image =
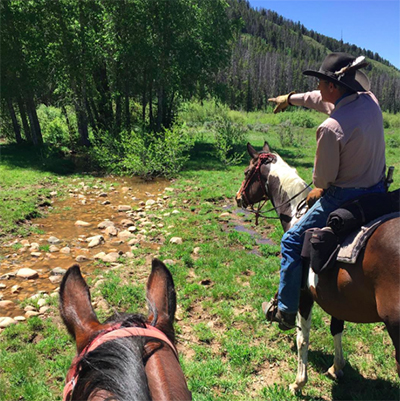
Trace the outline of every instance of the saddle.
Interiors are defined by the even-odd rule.
[[[400,189],[389,193],[380,193],[368,194],[356,199],[349,201],[330,214],[324,228],[312,228],[306,231],[301,255],[307,268],[311,265],[311,267],[316,274],[320,274],[334,266],[335,262],[339,261],[347,263],[355,263],[360,252],[366,245],[367,240],[382,223],[393,218],[400,217]]]

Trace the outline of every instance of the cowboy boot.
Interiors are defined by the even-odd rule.
[[[283,331],[291,330],[296,327],[296,314],[281,311],[278,307],[278,293],[276,293],[274,297],[268,302],[262,302],[262,309],[267,321],[274,322],[278,322],[278,327]]]

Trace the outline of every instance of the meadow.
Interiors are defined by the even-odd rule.
[[[348,400],[391,400],[400,398],[400,385],[396,370],[393,345],[383,324],[355,324],[346,322],[343,340],[344,356],[347,362],[342,380],[335,382],[323,375],[333,362],[333,344],[329,331],[330,318],[318,306],[314,307],[309,354],[309,381],[301,395],[292,395],[287,387],[296,379],[297,357],[294,331],[284,333],[264,320],[260,304],[274,295],[279,281],[280,252],[279,243],[283,232],[277,220],[265,219],[256,227],[252,218],[237,212],[243,225],[270,239],[272,244],[257,245],[255,236],[235,229],[237,221],[220,214],[236,211],[234,196],[241,183],[249,159],[245,151],[247,140],[259,150],[265,141],[310,183],[315,149],[315,128],[324,116],[301,110],[274,115],[270,112],[245,113],[223,109],[211,101],[204,106],[189,104],[181,115],[196,141],[184,168],[169,185],[174,188],[168,208],[180,210],[180,218],[165,216],[165,226],[173,226],[158,252],[147,246],[136,248],[133,260],[122,262],[123,266],[111,270],[109,265],[100,263],[97,270],[104,278],[93,291],[104,299],[112,310],[135,312],[145,311],[143,272],[150,272],[150,259],[155,256],[175,262],[169,266],[176,285],[178,307],[176,327],[178,348],[181,362],[194,400]],[[51,317],[44,320],[34,317],[21,324],[9,327],[0,332],[0,401],[47,401],[60,400],[67,370],[75,353],[75,347],[62,324],[54,300]],[[49,219],[56,210],[49,210],[48,195],[51,191],[66,192],[66,186],[75,178],[89,184],[94,179],[91,175],[76,171],[72,161],[51,152],[36,152],[3,143],[0,147],[0,187],[3,200],[0,204],[1,227],[0,245],[16,237],[33,235],[38,228],[33,224],[35,216],[47,215]],[[400,187],[400,115],[385,114],[385,135],[387,146],[387,165],[395,166],[393,189]],[[222,116],[230,121],[229,129],[240,129],[239,142],[233,143],[229,158],[216,151],[215,122]],[[169,244],[171,236],[183,237],[183,244]],[[97,279],[91,278],[89,282],[94,287]],[[226,149],[228,145],[223,142],[219,149]],[[100,317],[106,318],[105,313],[99,310]]]

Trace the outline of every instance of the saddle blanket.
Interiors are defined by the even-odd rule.
[[[395,218],[400,217],[400,212],[395,212],[380,217],[361,227],[360,229],[353,232],[347,236],[341,245],[339,252],[337,256],[337,261],[352,264],[356,263],[357,258],[360,252],[364,247],[366,243],[369,238],[379,226],[386,221]]]

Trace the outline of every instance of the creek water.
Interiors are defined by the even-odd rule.
[[[0,247],[0,300],[13,302],[0,302],[0,316],[14,317],[25,314],[18,303],[40,292],[51,294],[58,290],[59,282],[51,278],[53,269],[57,267],[66,269],[75,263],[78,256],[85,256],[87,260],[78,262],[86,275],[90,275],[95,269],[102,268],[99,264],[95,263],[94,256],[100,252],[118,252],[122,255],[132,249],[125,241],[121,241],[116,237],[107,236],[96,226],[106,219],[114,222],[116,229],[125,230],[122,223],[124,219],[131,219],[138,227],[138,233],[143,228],[146,214],[150,214],[153,210],[162,208],[168,201],[170,192],[168,190],[169,181],[161,180],[145,182],[137,178],[120,178],[108,177],[92,181],[88,185],[84,179],[79,179],[70,187],[67,196],[60,200],[56,195],[52,198],[51,205],[52,209],[46,217],[34,219],[34,223],[43,234],[32,234],[23,241],[17,240],[11,242]],[[24,279],[16,276],[16,272],[23,268],[29,268],[38,272],[38,277],[34,279]],[[62,253],[58,251],[49,252],[50,244],[48,240],[52,235],[61,241],[54,246],[60,249],[66,247],[70,248],[70,253]],[[87,237],[103,235],[105,242],[93,248],[88,248]],[[126,205],[136,210],[136,214],[118,211],[120,205]],[[40,246],[38,252],[32,252],[31,243],[36,243]],[[152,198],[155,202],[153,206],[146,206],[146,202]],[[78,220],[86,222],[87,226],[75,225]],[[152,223],[147,221],[146,229],[151,229]]]

